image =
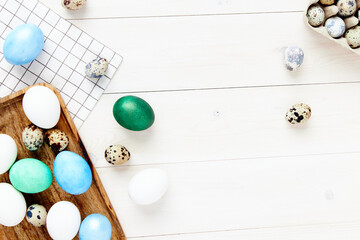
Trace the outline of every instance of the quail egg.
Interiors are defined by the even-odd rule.
[[[325,19],[325,13],[321,6],[317,5],[311,5],[308,10],[306,15],[308,19],[308,23],[312,26],[314,27],[318,27],[318,26],[322,25]]]
[[[105,158],[107,162],[113,165],[118,165],[122,164],[126,162],[130,159],[130,153],[124,146],[120,145],[110,145],[105,151]]]
[[[289,123],[294,124],[302,123],[308,120],[311,116],[311,109],[308,105],[303,103],[299,103],[292,106],[288,112],[286,114],[286,119]]]
[[[335,3],[335,0],[320,0],[320,3],[324,5],[331,5]]]
[[[50,146],[53,151],[58,152],[63,151],[68,146],[69,142],[69,140],[65,132],[62,131],[58,129],[51,129],[45,132],[45,142]]]
[[[95,80],[102,77],[106,72],[108,68],[109,63],[108,62],[105,58],[101,58],[99,57],[89,62],[85,67],[85,71],[86,77],[90,79]]]
[[[348,43],[351,48],[356,48],[360,46],[360,26],[354,26],[356,27],[347,30],[345,34],[345,37]]]
[[[335,16],[336,17],[332,17],[326,20],[325,26],[327,30],[329,35],[334,38],[338,38],[342,36],[344,34],[345,30],[345,24],[344,20],[339,17]]]
[[[290,71],[295,71],[299,69],[303,62],[304,58],[304,53],[302,49],[296,46],[293,46],[285,48],[284,53],[284,60],[286,68]]]
[[[85,5],[86,1],[87,0],[61,0],[62,4],[62,6],[70,10],[76,10],[80,9]]]
[[[43,131],[42,129],[38,127],[33,124],[31,124],[26,127],[25,128],[22,133],[22,140],[27,150],[28,149],[30,151],[35,151],[39,149],[42,145],[44,140]]]
[[[34,204],[30,206],[29,206],[26,213],[26,220],[31,224],[36,227],[44,226],[46,222],[47,211],[46,210],[44,206],[38,204]]]
[[[357,4],[356,0],[338,0],[337,5],[337,6],[339,10],[338,15],[342,17],[348,17],[354,14],[357,8]]]

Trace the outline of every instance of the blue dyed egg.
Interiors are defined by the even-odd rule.
[[[344,34],[346,26],[344,20],[339,17],[335,16],[336,17],[332,17],[326,20],[325,25],[329,35],[334,38],[338,38],[342,36]]]
[[[302,49],[298,47],[294,46],[289,47],[285,48],[284,52],[284,56],[285,66],[289,71],[294,71],[299,69],[303,62],[304,58],[304,53]]]
[[[41,52],[43,48],[44,44],[44,37],[43,33],[40,28],[33,24],[22,24],[11,31],[7,37],[4,44],[3,49],[4,56],[6,60],[10,63],[14,65],[23,65],[28,63],[34,60]]]
[[[79,239],[82,240],[110,240],[111,238],[112,233],[112,229],[110,221],[104,216],[100,214],[92,214],[85,218],[81,224],[79,232]]]
[[[81,194],[87,191],[91,185],[92,181],[92,173],[90,167],[84,158],[75,153],[68,151],[63,151],[56,156],[54,163],[54,172],[55,178],[60,187],[65,191],[71,194],[76,195]]]

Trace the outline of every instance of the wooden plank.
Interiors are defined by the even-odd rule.
[[[326,153],[359,152],[360,145],[357,139],[360,134],[360,108],[356,106],[360,101],[360,83],[343,84],[239,89],[166,92],[135,94],[150,103],[155,111],[156,119],[154,125],[148,130],[141,132],[132,132],[121,127],[114,119],[112,113],[113,104],[123,95],[119,94],[107,94],[103,96],[80,130],[81,135],[86,147],[96,158],[96,166],[109,166],[104,157],[104,151],[110,144],[121,144],[127,147],[131,153],[131,159],[127,164],[132,165],[216,160],[278,156],[289,156]],[[301,101],[310,105],[313,111],[311,119],[301,127],[297,127],[290,124],[285,120],[285,114],[292,105]]]
[[[184,15],[225,14],[250,13],[276,12],[293,11],[301,11],[305,8],[307,1],[293,1],[281,0],[269,1],[265,0],[251,1],[211,0],[199,0],[195,1],[189,0],[175,1],[157,0],[150,2],[145,0],[123,1],[104,0],[100,1],[88,1],[85,8],[79,11],[69,11],[63,8],[60,3],[54,4],[54,0],[39,0],[43,3],[66,18],[71,19],[107,18],[126,17],[173,16]]]
[[[313,31],[303,24],[302,13],[284,13],[280,14],[264,14],[224,16],[124,19],[71,21],[123,55],[124,62],[107,89],[107,93],[123,92],[169,90],[211,88],[255,86],[284,85],[341,82],[354,82],[359,81],[360,69],[360,57]],[[283,65],[281,48],[290,45],[299,45],[305,50],[305,57],[303,67],[300,71],[293,73],[287,71]]]
[[[195,240],[218,240],[229,239],[233,240],[237,239],[256,240],[302,240],[306,239],[327,240],[336,240],[340,239],[353,240],[357,240],[360,236],[360,232],[359,228],[360,222],[353,222],[349,223],[327,224],[322,225],[300,226],[292,227],[270,228],[260,229],[238,230],[231,231],[209,232],[204,233],[182,234],[148,237],[144,238],[142,237],[128,238],[134,240]]]
[[[214,232],[218,231],[283,227],[302,225],[347,223],[357,221],[357,230],[359,225],[360,205],[360,165],[359,161],[360,153],[275,158],[257,159],[249,159],[209,162],[153,165],[147,166],[129,166],[97,169],[101,178],[128,237],[136,237],[203,232]],[[154,205],[146,207],[139,207],[130,200],[127,193],[127,186],[132,176],[139,171],[151,167],[159,167],[168,173],[170,181],[169,189],[164,198]],[[358,229],[354,235],[347,234],[341,239],[355,239],[359,234]],[[326,239],[317,237],[310,232],[310,237],[301,239]],[[254,239],[260,239],[261,234],[254,233]],[[268,237],[262,239],[277,239]],[[230,239],[243,239],[241,238],[226,238]],[[169,159],[174,156],[168,155]]]
[[[90,188],[84,193],[76,196],[67,193],[61,189],[54,179],[52,185],[45,191],[35,194],[23,194],[29,207],[32,204],[42,204],[48,211],[51,206],[57,202],[65,200],[74,203],[78,208],[83,219],[87,216],[93,213],[99,213],[105,215],[111,223],[112,227],[112,236],[116,239],[126,240],[117,216],[100,180],[94,165],[90,161],[86,150],[80,138],[69,112],[67,110],[65,104],[60,95],[51,85],[41,83],[40,85],[51,88],[55,93],[60,101],[61,109],[61,114],[60,119],[55,128],[60,129],[66,133],[69,139],[69,145],[66,149],[80,155],[88,162],[91,168],[93,176],[93,182]],[[25,93],[29,88],[26,88],[22,90],[0,99],[0,133],[8,134],[14,139],[17,144],[18,154],[16,159],[33,158],[38,159],[45,163],[53,172],[53,164],[56,154],[46,143],[39,149],[35,152],[28,151],[23,144],[21,135],[23,130],[30,122],[22,109],[22,100]],[[29,239],[50,239],[45,227],[36,228],[30,224],[24,219],[20,224],[15,227],[7,227],[0,225],[0,232],[4,232],[5,238],[2,235],[1,239],[20,239],[24,240]],[[10,183],[8,172],[0,176],[0,181]]]

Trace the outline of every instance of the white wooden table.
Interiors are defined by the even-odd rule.
[[[40,0],[49,7],[124,56],[123,64],[92,113],[80,130],[81,136],[89,152],[93,154],[101,178],[129,240],[218,240],[231,239],[262,240],[266,239],[279,240],[330,240],[359,239],[360,233],[360,57],[309,30],[303,23],[302,14],[307,4],[306,0],[247,1],[243,0],[100,0],[88,0],[87,8],[75,13],[63,10],[59,2],[52,0]],[[127,183],[139,170],[158,166],[170,175],[170,187],[164,198],[154,206],[137,207],[127,196]],[[112,115],[112,106],[119,97],[130,94],[145,98],[156,112],[156,121],[152,128],[143,132],[126,131],[116,123]],[[303,101],[313,108],[313,118],[303,127],[292,127],[283,118],[290,105]],[[291,74],[281,63],[281,47],[297,45],[305,50],[305,60],[301,71]],[[124,144],[132,153],[131,161],[120,167],[108,166],[102,154],[109,144]]]

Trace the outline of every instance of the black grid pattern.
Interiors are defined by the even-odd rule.
[[[43,31],[45,38],[44,49],[37,59],[28,64],[21,66],[15,66],[8,63],[3,56],[2,47],[0,48],[0,98],[31,85],[41,82],[49,83],[56,87],[60,92],[77,127],[80,127],[104,91],[122,61],[122,57],[70,23],[62,18],[58,15],[36,0],[0,0],[0,46],[3,46],[6,37],[13,28],[24,23],[32,23],[39,26]],[[99,56],[104,57],[109,61],[109,68],[105,76],[95,81],[87,79],[84,74],[84,68],[86,63]]]

